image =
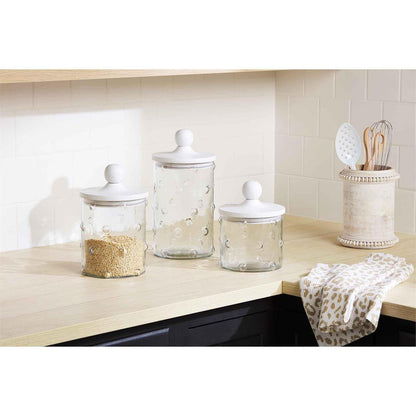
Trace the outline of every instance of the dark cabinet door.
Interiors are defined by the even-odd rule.
[[[178,346],[318,346],[300,298],[286,295],[280,295],[275,297],[267,298],[198,313],[160,322],[125,329],[58,344],[64,346]],[[377,330],[373,333],[350,344],[352,346],[416,346],[416,323],[388,317],[381,316]]]
[[[169,328],[164,328],[162,329],[156,330],[126,337],[104,342],[102,343],[96,344],[96,346],[169,346]]]
[[[270,345],[272,342],[272,334],[275,330],[273,314],[266,312],[262,312],[220,321],[207,324],[193,326],[182,329],[182,345],[193,346],[228,346],[257,346]]]
[[[280,333],[279,340],[279,345],[284,346],[316,346],[318,345],[304,309],[300,298],[286,295],[281,295],[282,310],[279,315],[279,329]]]

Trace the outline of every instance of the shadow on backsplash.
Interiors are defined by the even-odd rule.
[[[53,182],[50,194],[35,205],[30,212],[29,217],[31,246],[35,247],[52,244],[57,244],[80,239],[80,198],[79,194],[80,190],[76,188],[70,188],[68,178],[64,177],[60,177]]]

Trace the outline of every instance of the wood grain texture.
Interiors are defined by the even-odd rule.
[[[284,265],[279,271],[261,273],[240,273],[221,269],[218,264],[218,256],[197,260],[169,260],[158,258],[148,251],[146,271],[142,276],[122,279],[97,279],[80,275],[80,253],[79,242],[10,252],[0,254],[0,345],[47,345],[185,315],[285,293],[299,296],[299,280],[319,262],[330,263],[343,262],[349,264],[360,261],[367,255],[368,251],[343,247],[335,240],[342,227],[340,224],[290,216],[286,216],[284,226]],[[414,274],[410,279],[390,291],[383,306],[382,314],[404,319],[416,321],[416,279]],[[390,249],[379,250],[406,257],[407,261],[416,265],[416,236],[401,234],[399,243]]]
[[[143,77],[168,76],[199,74],[233,73],[244,72],[248,72],[267,71],[258,69],[136,69],[132,70],[114,69],[46,69],[42,70],[38,69],[28,70],[19,69],[11,70],[4,69],[0,71],[0,83],[44,82],[53,81],[83,80],[100,79],[120,78]]]

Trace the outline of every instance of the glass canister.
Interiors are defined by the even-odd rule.
[[[248,181],[243,186],[243,194],[246,200],[240,204],[224,205],[220,207],[220,263],[223,268],[244,272],[262,272],[275,270],[280,268],[282,263],[283,232],[283,216],[285,212],[285,207],[272,203],[265,203],[259,200],[262,190],[260,183],[255,181]]]
[[[176,132],[175,139],[178,147],[172,152],[158,153],[153,154],[154,168],[154,202],[153,206],[154,222],[154,254],[159,257],[175,259],[184,259],[201,258],[211,256],[214,250],[213,239],[214,189],[214,181],[215,155],[210,153],[203,153],[194,151],[191,146],[193,142],[193,133],[187,129],[183,129]]]
[[[137,276],[145,272],[146,232],[146,220],[145,216],[148,193],[138,190],[129,190],[121,183],[124,176],[124,168],[118,164],[111,164],[106,167],[104,174],[107,184],[102,187],[89,188],[81,190],[82,206],[81,239],[82,261],[82,273],[89,276],[104,278],[113,278]]]

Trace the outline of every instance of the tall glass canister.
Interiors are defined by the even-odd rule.
[[[82,216],[81,227],[82,273],[88,276],[106,278],[115,278],[137,276],[145,272],[146,235],[146,221],[145,217],[148,193],[138,190],[130,190],[123,186],[122,181],[124,174],[123,166],[116,164],[106,166],[105,172],[106,186],[83,189],[81,193],[82,201]]]
[[[223,268],[244,272],[262,272],[275,270],[281,267],[282,259],[283,236],[282,231],[283,216],[285,209],[282,205],[271,203],[266,203],[259,200],[262,190],[260,183],[253,181],[247,181],[242,188],[245,199],[241,204],[224,205],[220,207],[220,263]]]
[[[154,200],[153,204],[154,226],[154,254],[159,257],[177,259],[184,259],[201,258],[211,256],[214,250],[213,239],[214,189],[214,181],[215,155],[210,153],[203,153],[194,151],[191,146],[193,142],[193,133],[187,129],[183,129],[176,132],[175,138],[177,147],[173,152],[157,153],[153,154],[154,168]]]

